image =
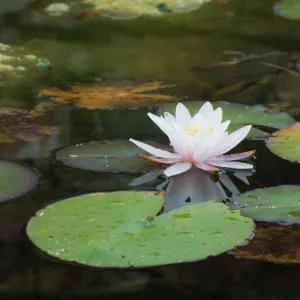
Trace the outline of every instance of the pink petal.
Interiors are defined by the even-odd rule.
[[[181,127],[186,128],[189,124],[191,120],[191,116],[189,111],[182,103],[178,103],[176,107],[176,123]]]
[[[187,171],[192,167],[192,163],[186,162],[179,162],[167,168],[164,172],[164,174],[168,177],[169,177],[183,173]]]
[[[181,161],[183,159],[179,158],[175,158],[177,159],[173,158],[172,159],[168,158],[161,158],[154,156],[150,156],[142,155],[142,157],[150,161],[151,161],[164,164],[173,164]]]
[[[204,162],[199,162],[201,163],[196,163],[194,164],[196,167],[205,171],[219,171],[217,170],[219,169],[214,166]]]
[[[250,130],[252,126],[250,125],[249,125],[239,129],[232,133],[217,146],[215,151],[213,153],[212,151],[212,156],[218,156],[229,151],[237,145],[246,137]]]
[[[241,162],[237,162],[223,161],[214,162],[216,161],[211,161],[207,160],[206,162],[215,166],[220,167],[226,168],[239,169],[251,169],[254,167],[250,164],[245,163]]]
[[[251,150],[253,151],[242,152],[242,153],[226,155],[222,155],[210,158],[209,160],[212,162],[225,161],[231,161],[243,159],[247,158],[251,156],[255,153],[255,150]]]
[[[129,140],[145,151],[155,156],[163,158],[174,159],[180,158],[180,156],[178,154],[169,152],[164,150],[159,149],[144,143],[133,139],[129,139]]]

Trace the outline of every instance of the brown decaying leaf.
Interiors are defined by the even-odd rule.
[[[60,88],[52,87],[41,90],[41,95],[52,97],[53,101],[60,103],[69,103],[76,106],[94,109],[123,108],[132,108],[147,107],[176,100],[175,96],[149,93],[151,91],[174,87],[174,85],[167,84],[160,81],[141,82],[125,81],[116,82],[100,81],[102,82],[78,83],[72,85],[67,88]]]
[[[34,141],[40,139],[46,138],[50,135],[58,132],[58,128],[54,126],[50,126],[42,124],[39,117],[43,116],[44,112],[38,111],[25,111],[17,109],[11,108],[0,108],[0,142],[5,143],[15,142],[19,140],[24,141]]]
[[[251,259],[266,261],[274,263],[300,263],[300,225],[294,225],[284,226],[279,224],[273,223],[263,223],[257,224],[255,236],[246,246],[235,249],[234,253],[237,257]]]

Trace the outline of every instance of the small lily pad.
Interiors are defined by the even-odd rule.
[[[27,228],[27,234],[35,245],[50,255],[63,260],[96,267],[137,267],[161,265],[198,260],[227,251],[239,245],[243,245],[253,232],[254,224],[253,220],[240,215],[238,211],[232,211],[225,205],[215,201],[193,204],[173,210],[156,217],[163,204],[163,196],[145,192],[122,192],[87,194],[71,198],[52,204],[41,210],[29,221]]]
[[[0,160],[0,202],[4,202],[6,201],[15,199],[15,198],[24,194],[35,188],[38,183],[38,177],[37,173],[33,170],[22,165],[11,161]]]
[[[254,238],[244,247],[237,248],[233,252],[234,255],[240,258],[252,259],[282,264],[291,263],[300,263],[300,225],[283,226],[279,224],[265,223],[257,224]]]
[[[274,111],[260,105],[252,106],[248,105],[236,104],[225,102],[214,102],[212,104],[214,108],[221,107],[223,112],[223,120],[225,121],[230,119],[231,123],[229,127],[229,131],[233,131],[245,125],[252,125],[263,126],[273,128],[285,128],[291,126],[295,121],[291,116],[284,112],[280,112]],[[185,106],[188,108],[192,115],[196,114],[204,103],[204,101],[191,101],[187,102],[184,102]],[[161,106],[158,111],[157,114],[161,115],[165,112],[175,113],[176,103],[168,103]],[[247,137],[262,137],[266,135],[265,132],[256,128],[252,128]]]
[[[134,144],[126,140],[120,140],[118,141],[95,141],[69,146],[59,150],[56,154],[56,159],[71,167],[87,170],[102,172],[116,172],[137,173],[149,170],[149,162],[143,159],[138,156],[139,153],[143,154],[145,152],[136,147]],[[158,146],[156,143],[149,143],[154,146]],[[163,150],[166,146],[159,145]]]
[[[290,127],[286,129],[282,129],[274,133],[272,137],[269,138],[267,142],[267,146],[270,150],[272,152],[276,155],[284,159],[294,162],[299,163],[300,161],[300,123],[296,122]]]
[[[238,196],[233,207],[242,211],[243,215],[250,217],[258,221],[277,222],[291,224],[295,223],[300,224],[300,186],[292,185],[280,185],[282,186],[253,190],[245,193]]]

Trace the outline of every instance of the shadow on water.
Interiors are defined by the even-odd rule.
[[[41,103],[52,103],[47,97],[39,96],[39,91],[44,87],[101,77],[111,80],[125,79],[142,80],[161,80],[180,85],[173,92],[179,98],[221,100],[251,104],[260,104],[285,110],[289,112],[299,112],[298,90],[300,78],[285,70],[294,70],[298,58],[299,22],[286,21],[272,14],[272,1],[232,0],[225,4],[209,4],[192,13],[159,19],[144,18],[127,21],[114,21],[97,17],[89,20],[76,21],[68,18],[54,19],[41,13],[46,1],[35,1],[23,9],[0,14],[0,42],[23,47],[37,56],[45,57],[51,61],[51,70],[35,72],[19,79],[9,78],[1,84],[0,106],[5,107],[16,107],[22,109],[34,109]],[[146,116],[147,109],[96,111],[61,104],[42,118],[42,123],[60,127],[60,134],[53,134],[41,141],[30,142],[23,139],[1,144],[0,157],[21,161],[38,170],[41,182],[35,190],[13,202],[2,204],[0,212],[0,292],[3,299],[15,299],[21,296],[30,297],[76,299],[98,298],[117,299],[152,299],[156,297],[164,297],[176,299],[266,299],[299,299],[298,279],[300,275],[300,267],[296,264],[276,264],[244,258],[237,259],[231,254],[223,254],[200,262],[129,271],[100,270],[58,263],[36,250],[27,238],[24,229],[29,218],[39,209],[56,200],[88,192],[128,189],[128,185],[137,175],[127,174],[99,173],[72,169],[53,161],[48,151],[65,146],[92,140],[107,140],[135,138],[166,143],[165,139]],[[300,165],[293,164],[275,156],[260,141],[254,145],[257,150],[256,171],[252,178],[251,187],[265,187],[286,184],[299,184]],[[246,63],[230,64],[219,64],[231,58],[223,54],[228,50],[241,51],[245,56],[254,54],[258,56],[270,52],[285,52],[276,56],[265,58],[264,61],[283,68],[279,69],[257,63],[258,58],[249,58]],[[281,243],[282,235],[273,235],[270,244]],[[248,141],[244,144],[252,150],[254,141]],[[155,190],[155,184],[149,184],[146,188]],[[9,134],[16,136],[11,128]]]

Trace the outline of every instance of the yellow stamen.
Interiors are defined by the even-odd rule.
[[[211,132],[212,128],[210,127],[204,128],[201,124],[197,126],[193,126],[193,127],[189,124],[186,130],[189,135],[193,136],[200,131],[204,130],[205,131],[208,133]]]

